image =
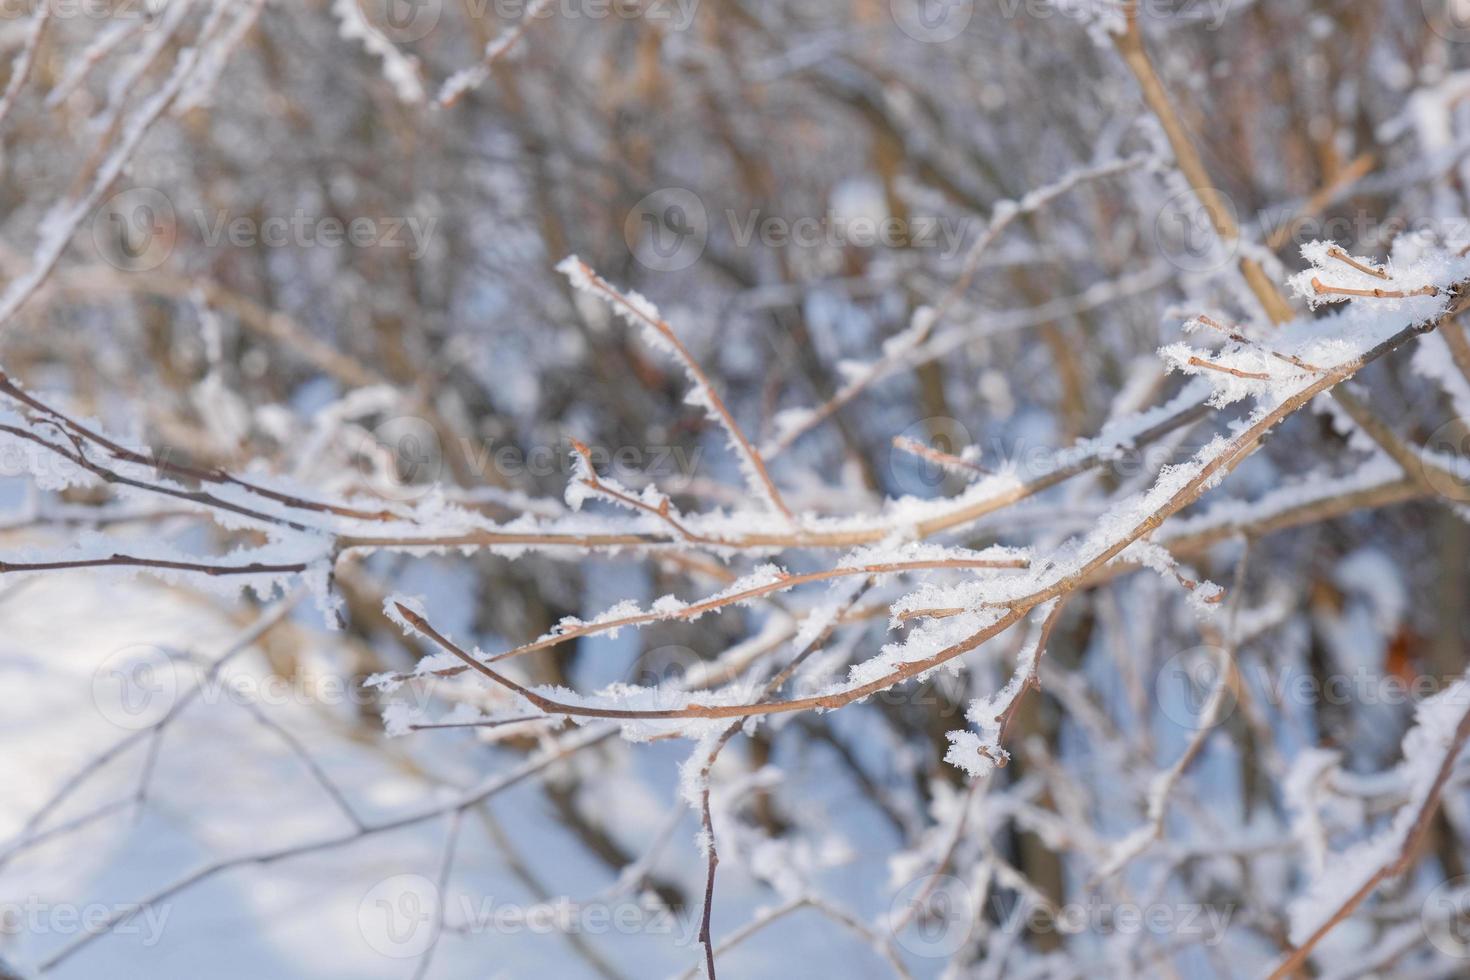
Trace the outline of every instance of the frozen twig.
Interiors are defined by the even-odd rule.
[[[43,2],[36,4],[20,51],[13,60],[10,66],[9,79],[4,91],[0,96],[0,126],[5,121],[30,75],[34,62],[52,12],[52,4]]]
[[[479,62],[472,67],[456,72],[443,83],[435,101],[440,108],[451,108],[468,92],[484,84],[494,64],[514,49],[534,21],[542,17],[551,6],[551,0],[533,0],[526,7],[521,17],[515,24],[498,35],[487,44]]]
[[[704,408],[726,431],[739,457],[752,490],[791,522],[794,518],[769,474],[761,455],[745,435],[704,371],[670,326],[647,300],[635,293],[625,294],[609,284],[590,267],[575,256],[570,256],[557,266],[574,286],[609,303],[627,322],[642,329],[655,345],[672,353],[681,363],[694,385],[689,401]]]

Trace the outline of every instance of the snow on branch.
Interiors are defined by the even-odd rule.
[[[1011,756],[1002,746],[1007,726],[1019,707],[1023,693],[1038,686],[1038,666],[1049,636],[1063,605],[1053,600],[1038,607],[1035,614],[1038,623],[1017,657],[1014,673],[1003,689],[990,697],[972,701],[966,711],[966,718],[978,731],[959,730],[946,733],[950,744],[945,760],[973,777],[983,776],[997,766],[1004,766]]]
[[[1413,725],[1402,741],[1403,760],[1394,775],[1404,788],[1405,803],[1393,814],[1388,826],[1345,851],[1327,858],[1324,871],[1290,907],[1290,937],[1296,948],[1272,973],[1273,979],[1292,975],[1306,960],[1314,948],[1337,923],[1351,915],[1384,880],[1403,873],[1413,859],[1415,847],[1428,830],[1445,788],[1470,737],[1470,682],[1462,678],[1420,705]]]
[[[422,70],[417,58],[403,53],[369,21],[358,0],[333,0],[332,13],[337,18],[341,37],[348,41],[359,41],[367,52],[381,59],[384,76],[402,102],[414,104],[424,103],[426,97],[422,77]]]
[[[692,386],[685,403],[702,408],[712,421],[724,428],[740,462],[749,488],[769,506],[790,520],[795,521],[769,474],[761,455],[741,430],[706,374],[653,304],[636,292],[624,294],[612,286],[573,254],[556,266],[575,288],[608,303],[623,320],[641,331],[649,345],[674,357],[684,369]]]
[[[0,974],[44,972],[231,870],[363,857],[392,877],[322,908],[365,919],[407,911],[426,928],[415,974],[474,970],[472,945],[440,941],[496,927],[463,904],[482,877],[458,866],[471,827],[570,941],[539,945],[600,973],[714,975],[737,944],[758,963],[789,938],[829,947],[824,972],[1063,974],[1443,974],[1465,950],[1443,943],[1470,890],[1450,878],[1463,862],[1470,679],[1429,700],[1464,629],[1464,523],[1470,498],[1470,252],[1463,220],[1470,74],[1442,66],[1445,44],[1403,44],[1342,4],[1302,22],[1264,3],[1217,35],[1143,3],[1067,0],[1044,45],[1001,45],[962,9],[831,24],[773,3],[665,31],[638,2],[557,30],[569,47],[505,66],[553,9],[535,0],[511,20],[479,5],[416,8],[446,26],[399,44],[365,1],[152,0],[77,17],[35,2],[0,31],[5,371],[0,371],[0,583],[19,737],[7,766],[38,746],[40,767],[13,780],[0,868],[23,883],[112,819],[208,798],[200,864],[170,875],[118,848],[103,877],[135,892],[69,940],[11,936]],[[577,257],[624,235],[682,242],[688,205],[643,213],[677,182],[726,218],[674,291],[774,342],[724,346],[713,364],[646,299],[674,280],[627,261],[615,286]],[[619,903],[685,918],[669,963],[577,933],[573,911]],[[1289,39],[1319,67],[1254,92],[1187,72]],[[107,738],[105,693],[176,665],[181,687],[146,728]],[[604,358],[609,322],[668,360],[676,383],[632,390]],[[250,779],[201,781],[179,763],[218,747],[274,788],[262,821]],[[1095,63],[1089,36],[1121,55],[1125,84],[1038,85]],[[933,448],[900,434],[942,416],[968,428],[965,448]],[[279,705],[268,684],[364,679],[300,705]],[[683,449],[727,443],[739,477],[708,476]],[[536,820],[485,802],[538,779]],[[1428,40],[1452,41],[1460,25],[1398,0]],[[433,247],[395,250],[386,228],[421,216]],[[913,458],[955,479],[899,492]],[[540,868],[575,837],[596,865]],[[354,56],[369,85],[324,65],[322,51]],[[879,882],[887,891],[845,902],[833,882]],[[403,903],[383,890],[407,878],[427,889]],[[248,697],[214,700],[234,681],[265,681]],[[335,635],[295,608],[311,592]],[[716,898],[717,868],[732,866],[741,887]],[[796,445],[828,420],[835,438]],[[755,383],[721,384],[724,363]]]
[[[1019,219],[1037,212],[1075,188],[1088,182],[1122,174],[1153,162],[1152,157],[1142,155],[1123,158],[1077,169],[1050,183],[1029,192],[1016,201],[1004,200],[995,203],[988,223],[964,256],[959,274],[933,306],[922,306],[915,310],[907,328],[884,342],[881,359],[871,364],[847,364],[848,381],[833,397],[816,408],[787,410],[776,417],[777,436],[762,450],[768,458],[774,458],[787,450],[799,439],[873,384],[905,366],[969,289],[980,267],[981,260],[1006,229]]]
[[[517,23],[503,31],[487,43],[479,63],[454,73],[443,83],[435,100],[437,105],[442,108],[452,107],[468,92],[480,87],[489,78],[490,70],[494,64],[513,50],[534,22],[542,17],[551,6],[551,0],[530,0]]]
[[[11,63],[8,81],[4,90],[0,95],[0,126],[4,123],[29,77],[36,53],[52,12],[52,4],[42,3],[35,6],[21,49]]]

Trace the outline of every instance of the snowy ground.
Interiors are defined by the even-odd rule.
[[[10,918],[0,955],[21,968],[43,963],[87,934],[86,924],[122,910],[201,865],[268,847],[332,837],[348,828],[345,819],[282,738],[226,694],[267,676],[264,657],[254,650],[233,662],[233,684],[188,706],[159,741],[145,801],[22,851],[0,868],[0,903]],[[75,953],[46,975],[60,978],[397,977],[411,976],[433,932],[424,911],[432,906],[448,821],[438,819],[327,851],[225,872],[160,903]],[[109,583],[77,572],[33,581],[0,597],[7,628],[0,644],[0,688],[26,691],[0,717],[7,751],[0,758],[0,855],[23,835],[23,824],[76,770],[155,719],[190,685],[189,669],[130,678],[130,698],[120,699],[119,668],[150,663],[159,647],[212,657],[240,631],[210,606],[148,582]],[[493,798],[488,811],[548,893],[576,904],[582,951],[547,927],[547,913],[475,812],[466,815],[445,905],[450,925],[481,922],[438,943],[429,976],[528,976],[550,968],[560,977],[598,976],[589,957],[628,977],[681,971],[696,962],[697,909],[654,913],[631,897],[596,900],[614,878],[551,814],[539,788],[526,784]],[[411,810],[520,759],[504,750],[465,751],[469,736],[456,733],[391,740],[349,723],[352,704],[327,704],[341,688],[304,682],[289,693],[259,688],[270,717],[298,739],[363,816],[371,821]],[[732,975],[778,975],[795,963],[820,961],[855,977],[889,974],[863,943],[808,912],[798,912],[727,956]],[[602,765],[632,760],[610,806],[637,808],[643,818],[612,824],[642,828],[645,840],[623,842],[636,853],[651,843],[676,809],[676,768],[688,746],[656,744],[616,750]],[[146,738],[96,772],[41,828],[54,827],[136,794],[150,752]],[[771,898],[733,868],[721,875],[716,935],[735,929]],[[686,813],[656,870],[697,897],[704,872]],[[812,800],[809,813],[863,827],[871,818],[837,800]],[[854,869],[846,877],[852,894],[883,894],[873,874]],[[315,629],[315,612],[299,613],[300,628]],[[832,880],[841,895],[844,872]]]

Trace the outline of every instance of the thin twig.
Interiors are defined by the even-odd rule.
[[[588,287],[603,297],[626,317],[657,332],[672,349],[696,383],[712,412],[722,424],[753,477],[756,490],[790,522],[795,519],[769,474],[761,454],[744,434],[710,380],[692,354],[665,320],[650,314],[646,303],[635,303],[605,280],[583,261],[572,258],[572,266]]]
[[[1391,278],[1386,272],[1372,267],[1358,261],[1338,247],[1330,247],[1327,251],[1328,255],[1358,271],[1379,279],[1387,281]]]
[[[916,440],[901,435],[894,437],[892,443],[895,448],[935,464],[947,470],[968,476],[989,475],[991,471],[971,461],[954,454],[945,452],[926,445]]]
[[[1461,752],[1470,738],[1470,710],[1466,710],[1458,724],[1444,757],[1396,856],[1379,868],[1334,911],[1332,915],[1283,960],[1270,974],[1269,980],[1285,980],[1303,967],[1312,951],[1329,933],[1350,916],[1385,880],[1402,874],[1410,868],[1420,852],[1419,843],[1427,833],[1438,810],[1445,785],[1453,773]]]
[[[1243,335],[1239,330],[1225,325],[1203,314],[1195,315],[1191,322],[1199,324],[1222,333],[1239,344],[1263,351],[1269,355],[1301,369],[1314,373],[1322,373],[1324,369],[1309,363],[1296,356],[1278,351]]]
[[[449,824],[446,834],[443,852],[435,884],[437,894],[431,926],[432,935],[417,964],[413,976],[414,980],[422,980],[426,977],[445,929],[445,920],[448,901],[448,888],[453,868],[458,840],[464,811],[456,808],[449,815]]]
[[[1249,372],[1211,362],[1197,356],[1191,356],[1188,360],[1188,364],[1245,379],[1256,380],[1271,380],[1272,376],[1265,373]]]
[[[1338,295],[1354,297],[1381,298],[1405,298],[1417,296],[1438,296],[1439,288],[1432,285],[1423,286],[1413,290],[1385,290],[1380,288],[1362,289],[1328,285],[1321,282],[1317,277],[1312,277],[1311,284],[1315,292],[1320,295]]]

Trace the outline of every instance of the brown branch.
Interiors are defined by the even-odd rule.
[[[1190,365],[1211,370],[1245,379],[1258,380],[1271,380],[1271,375],[1265,373],[1249,372],[1240,370],[1208,361],[1196,356],[1192,356],[1187,360]]]
[[[871,365],[861,374],[823,403],[809,410],[807,417],[767,447],[772,458],[788,450],[797,440],[829,418],[900,364],[930,337],[934,329],[970,288],[984,254],[1013,222],[1024,215],[1035,213],[1067,192],[1086,182],[1130,171],[1144,164],[1146,157],[1134,156],[1073,172],[1054,182],[1032,191],[1013,207],[993,214],[985,229],[967,251],[959,273],[941,295],[925,320],[915,320],[896,340],[903,338],[897,349]]]
[[[1420,842],[1427,832],[1438,810],[1444,787],[1452,774],[1461,751],[1470,737],[1470,710],[1461,718],[1445,756],[1396,858],[1378,869],[1362,886],[1346,898],[1333,915],[1292,952],[1270,975],[1269,980],[1283,980],[1299,970],[1318,943],[1339,924],[1346,919],[1386,880],[1405,873],[1414,861]]]
[[[899,530],[910,530],[917,538],[927,538],[943,532],[957,530],[1003,508],[1029,498],[1112,459],[1112,447],[1084,454],[1020,485],[973,502],[959,501],[950,509],[914,524],[877,523],[867,528],[836,530],[796,530],[781,533],[757,532],[728,536],[722,546],[739,549],[787,548],[800,549],[842,549],[879,543]],[[520,545],[571,546],[586,548],[621,547],[665,547],[671,542],[663,536],[634,533],[617,533],[576,535],[523,532],[475,531],[462,534],[419,537],[366,535],[341,535],[338,540],[343,549]],[[1200,420],[1209,413],[1204,400],[1192,403],[1131,438],[1130,446],[1146,445],[1181,427]]]
[[[1191,533],[1170,534],[1167,526],[1155,540],[1175,554],[1197,554],[1224,540],[1242,536],[1257,538],[1277,532],[1337,518],[1361,509],[1369,509],[1397,504],[1424,496],[1426,492],[1409,478],[1398,478],[1355,491],[1321,499],[1307,500],[1254,521],[1231,521]]]
[[[1383,421],[1346,385],[1332,390],[1331,396],[1361,429],[1400,466],[1407,478],[1415,483],[1429,495],[1437,491],[1450,498],[1463,502],[1470,502],[1470,490],[1465,489],[1459,479],[1434,463],[1420,451],[1403,440],[1387,423]],[[1440,478],[1436,483],[1431,483],[1429,477],[1432,472]]]
[[[1173,497],[1076,570],[1026,596],[1005,603],[1006,612],[994,623],[926,658],[908,662],[871,681],[836,692],[759,705],[716,705],[694,704],[684,708],[645,711],[577,706],[547,698],[492,670],[434,630],[426,620],[399,604],[403,617],[461,660],[499,685],[517,693],[548,714],[616,719],[667,719],[739,717],[816,709],[836,709],[926,672],[972,650],[1012,626],[1038,604],[1068,594],[1109,563],[1135,541],[1154,532],[1166,519],[1182,510],[1247,458],[1266,434],[1287,417],[1324,392],[1357,373],[1363,367],[1462,311],[1468,300],[1463,300],[1437,318],[1405,327],[1370,350],[1338,366],[1282,402],[1235,438],[1181,487]]]
[[[115,554],[105,558],[64,560],[40,562],[14,562],[0,561],[0,574],[105,567],[134,567],[203,573],[212,577],[257,574],[301,573],[309,566],[305,562],[276,564],[253,563],[237,566],[169,560]]]
[[[1220,191],[1216,189],[1191,138],[1170,97],[1167,89],[1158,76],[1146,49],[1138,21],[1137,0],[1129,0],[1124,5],[1126,29],[1122,34],[1114,35],[1115,46],[1138,83],[1144,100],[1160,122],[1180,168],[1221,239],[1234,242],[1240,238],[1240,230]],[[1287,299],[1269,278],[1258,261],[1243,255],[1237,263],[1244,278],[1273,323],[1285,323],[1296,315]]]
[[[1260,350],[1277,359],[1312,373],[1322,373],[1324,369],[1309,363],[1296,356],[1278,351],[1248,337],[1236,329],[1225,325],[1203,314],[1198,314],[1191,321],[1222,333],[1239,344]]]
[[[1116,844],[1110,856],[1094,880],[1115,875],[1163,836],[1170,795],[1196,759],[1223,716],[1227,705],[1227,691],[1241,687],[1235,657],[1240,640],[1237,630],[1240,602],[1243,595],[1251,542],[1246,539],[1244,550],[1236,566],[1225,638],[1217,649],[1219,678],[1203,708],[1194,733],[1176,761],[1161,775],[1162,783],[1150,785],[1146,812],[1148,836],[1140,837],[1130,834]]]
[[[589,489],[629,508],[651,514],[668,524],[679,536],[692,543],[716,545],[721,543],[715,539],[694,534],[673,516],[668,496],[661,494],[659,506],[654,506],[605,484],[596,473],[590,448],[579,440],[571,439],[572,447],[584,461],[589,476],[581,481]]]
[[[1406,298],[1416,296],[1438,296],[1440,291],[1437,286],[1429,285],[1411,291],[1395,290],[1385,290],[1380,288],[1362,289],[1326,285],[1316,277],[1312,277],[1311,284],[1318,295],[1338,295],[1354,297],[1379,298]]]
[[[466,93],[479,85],[488,77],[490,69],[503,57],[516,47],[529,28],[538,20],[549,5],[549,0],[532,0],[526,6],[519,20],[487,44],[479,60],[473,67],[456,72],[443,85],[435,100],[436,107],[443,109],[452,108]]]
[[[700,770],[701,796],[701,820],[705,844],[708,848],[705,889],[699,939],[705,949],[707,978],[715,980],[715,953],[711,928],[712,912],[718,856],[715,840],[711,809],[709,775],[716,759],[723,749],[744,726],[743,720],[738,720],[724,730],[710,751]],[[774,696],[808,658],[827,643],[840,621],[840,616],[834,616],[817,637],[813,638],[786,666],[766,683],[757,701],[763,702]],[[865,585],[843,604],[842,612],[849,610],[866,587]]]
[[[1391,278],[1386,272],[1359,262],[1341,249],[1334,246],[1327,250],[1328,255],[1358,271],[1379,279],[1387,281]]]
[[[66,430],[100,447],[116,460],[153,468],[157,471],[203,483],[228,484],[293,508],[309,510],[365,520],[382,521],[395,519],[399,516],[387,510],[371,511],[311,500],[273,490],[241,479],[219,469],[205,469],[172,462],[164,456],[143,454],[130,450],[26,392],[15,384],[4,371],[0,369],[0,392],[49,418]]]
[[[1036,650],[1031,666],[1029,675],[1023,680],[1023,684],[1014,697],[996,720],[1000,726],[996,744],[999,748],[1004,741],[1025,693],[1030,690],[1040,690],[1039,672],[1044,654],[1055,626],[1065,608],[1068,596],[1057,602],[1056,606],[1047,614],[1040,627]],[[1003,754],[1001,759],[993,760],[999,765],[1005,765],[1007,761]]]
[[[665,320],[650,315],[642,306],[631,301],[581,260],[574,260],[577,269],[588,285],[630,317],[656,331],[672,347],[703,393],[713,411],[753,471],[766,498],[787,520],[794,521],[794,516],[784,502],[760,454],[742,431],[708,377],[692,354]]]
[[[802,585],[859,575],[880,575],[944,569],[1018,569],[1028,567],[1024,559],[939,559],[935,560],[869,564],[850,567],[840,567],[811,573],[783,574],[776,581],[694,603],[671,612],[647,612],[600,622],[585,623],[570,629],[541,637],[536,640],[484,659],[484,663],[496,663],[553,647],[573,639],[658,622],[696,619],[707,613],[734,606]],[[432,672],[429,676],[448,677],[463,673],[465,667],[451,667]],[[423,675],[404,673],[393,676],[396,681],[407,681]]]
[[[1442,328],[1441,332],[1451,353],[1454,362],[1466,380],[1470,382],[1470,340],[1467,340],[1463,325],[1457,322],[1446,323]]]
[[[935,464],[947,470],[971,476],[980,475],[988,475],[992,472],[984,467],[956,455],[927,446],[916,440],[903,436],[895,436],[891,442],[895,448]]]
[[[72,443],[74,451],[55,444],[31,431],[6,424],[0,424],[0,431],[37,445],[72,462],[110,484],[129,486],[247,517],[259,521],[283,526],[300,531],[309,530],[306,525],[231,502],[202,491],[191,491],[128,477],[94,462],[83,453],[81,441],[74,434],[62,428],[62,432]]]
[[[52,12],[50,3],[41,3],[36,6],[20,51],[10,65],[9,77],[4,93],[0,97],[0,123],[3,123],[16,102],[21,90],[30,76],[34,62]]]

